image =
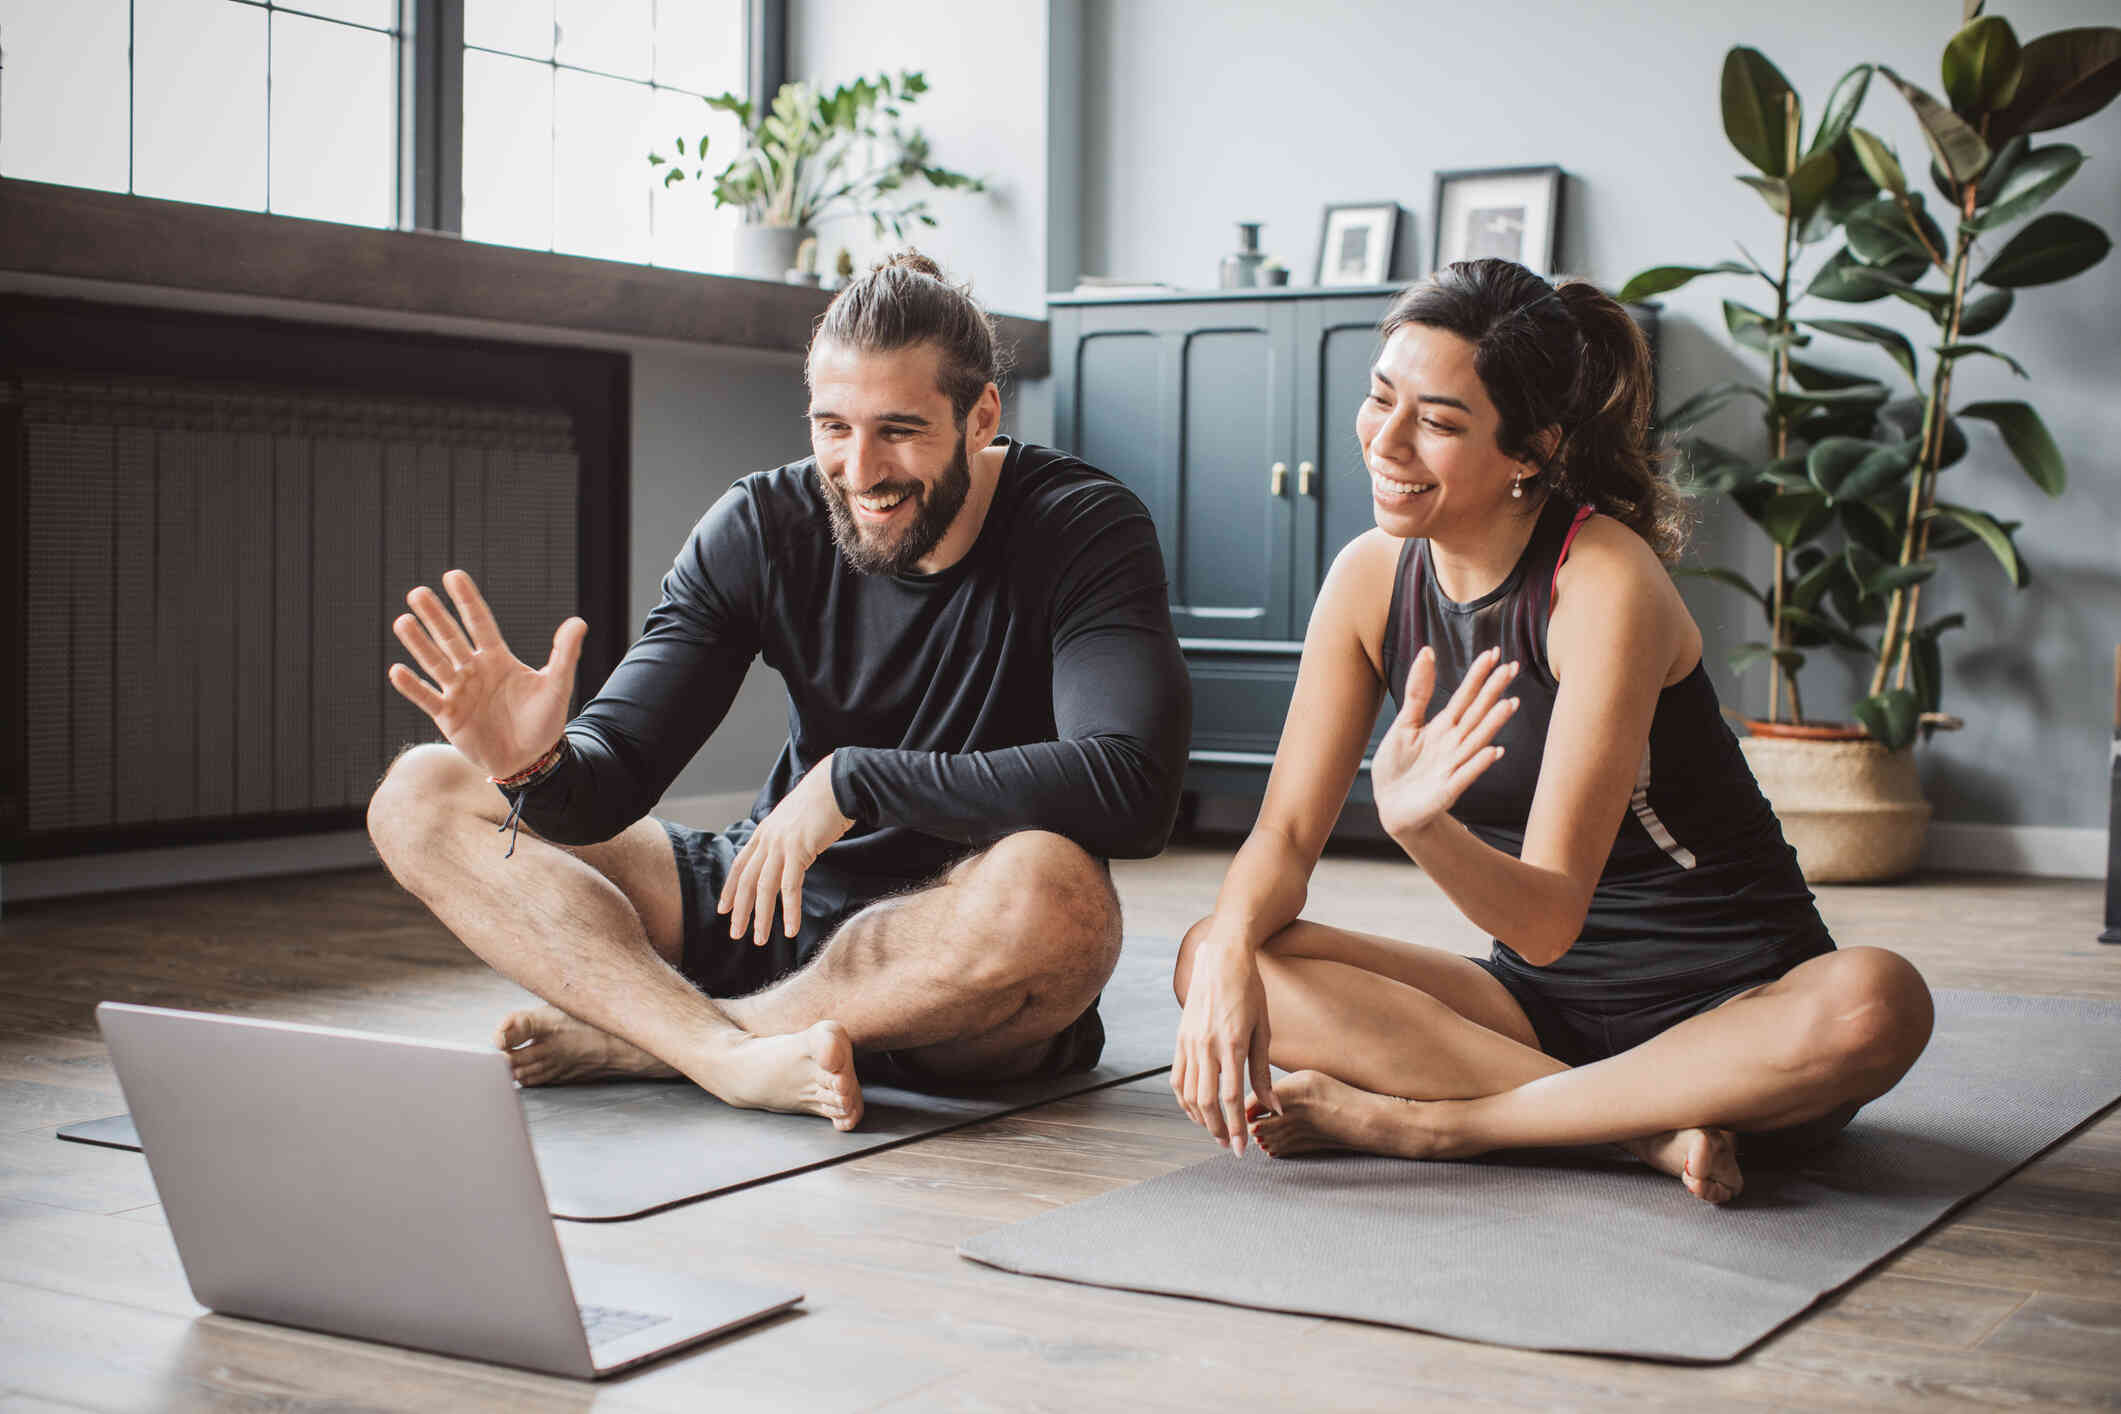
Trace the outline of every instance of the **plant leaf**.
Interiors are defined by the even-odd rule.
[[[1681,287],[1701,276],[1715,274],[1753,274],[1751,267],[1737,262],[1726,261],[1712,266],[1663,266],[1646,269],[1631,278],[1613,298],[1623,303],[1639,302]]]
[[[1960,331],[1962,336],[1976,336],[1992,330],[2008,315],[2014,301],[2014,294],[2010,289],[2004,288],[1985,291],[1967,300],[1962,309]]]
[[[2060,30],[2032,39],[2021,48],[2021,82],[2011,102],[1992,116],[1989,131],[1996,138],[2052,130],[2093,115],[2121,93],[2121,29],[2107,27]]]
[[[1851,69],[1838,80],[1827,102],[1820,125],[1806,156],[1834,150],[1849,132],[1854,119],[1866,96],[1873,69],[1871,64],[1859,64]]]
[[[1721,102],[1724,130],[1733,147],[1765,176],[1778,178],[1788,175],[1789,138],[1787,101],[1794,91],[1777,67],[1756,49],[1738,45],[1727,52],[1721,78]]]
[[[2017,360],[2009,355],[1985,345],[1962,342],[1938,347],[1937,352],[1942,359],[1955,360],[1970,356],[1988,356],[2004,362],[2021,378],[2029,378],[2029,374]]]
[[[1919,383],[1913,347],[1905,336],[1885,326],[1866,322],[1830,319],[1826,320],[1801,320],[1800,324],[1834,336],[1870,343],[1884,349],[1902,369],[1911,380]]]
[[[1785,214],[1788,209],[1790,198],[1790,188],[1786,179],[1778,177],[1764,177],[1753,174],[1739,174],[1737,179],[1752,188],[1762,196],[1772,211],[1779,215]]]
[[[1859,500],[1901,480],[1912,467],[1914,459],[1904,443],[1881,444],[1851,437],[1828,437],[1811,448],[1806,457],[1806,473],[1811,483],[1830,501]]]
[[[1890,689],[1854,704],[1853,712],[1871,737],[1892,751],[1911,745],[1915,738],[1921,710],[1915,694],[1905,689]]]
[[[1982,419],[1994,425],[2023,470],[2050,497],[2060,497],[2067,485],[2066,466],[2055,442],[2036,411],[2026,403],[2014,401],[1990,401],[1971,404],[1958,410],[1957,417]]]
[[[1894,560],[1900,552],[1900,536],[1894,523],[1883,511],[1863,501],[1845,501],[1837,503],[1836,510],[1852,550],[1859,547],[1877,561]]]
[[[1724,299],[1722,306],[1727,327],[1734,338],[1743,344],[1764,351],[1772,348],[1776,331],[1771,318],[1762,312],[1734,301]]]
[[[1926,270],[1934,262],[1897,200],[1883,198],[1853,211],[1845,224],[1849,248],[1861,259],[1873,266],[1888,265],[1902,259],[1919,259]],[[1942,250],[1941,231],[1931,234],[1930,223],[1917,194],[1908,198],[1924,223],[1924,234],[1930,234],[1934,246]]]
[[[1683,428],[1701,420],[1736,398],[1742,396],[1752,396],[1767,405],[1769,394],[1755,384],[1732,380],[1711,385],[1691,396],[1667,413],[1660,421],[1660,426],[1667,429]]]
[[[1868,655],[1874,652],[1872,645],[1849,630],[1824,615],[1786,604],[1783,613],[1784,620],[1811,631],[1823,640],[1843,649]],[[1813,573],[1820,574],[1841,568],[1840,561],[1831,559]]]
[[[1882,598],[1891,594],[1894,590],[1925,581],[1937,572],[1938,564],[1931,560],[1920,560],[1907,565],[1889,564],[1864,579],[1862,587],[1865,597]]]
[[[1739,590],[1765,606],[1769,601],[1767,595],[1742,575],[1733,570],[1717,567],[1692,567],[1682,566],[1671,571],[1674,576],[1708,579]]]
[[[1893,69],[1881,66],[1881,71],[1900,91],[1911,107],[1935,159],[1952,181],[1962,185],[1979,177],[1989,161],[1989,148],[1979,134],[1962,119],[1924,90],[1900,77]]]
[[[1981,511],[1940,501],[1927,514],[1954,522],[1970,532],[1990,549],[2004,569],[2014,586],[2022,589],[2027,581],[2025,567],[2007,530],[1992,517]]]
[[[1992,230],[2033,212],[2072,178],[2084,161],[2083,153],[2068,144],[2053,144],[2032,151],[2016,164],[1998,187],[1993,198],[1978,211],[1970,224],[1977,231]]]
[[[1853,127],[1849,134],[1850,141],[1864,170],[1878,187],[1897,194],[1905,194],[1907,190],[1905,173],[1890,146],[1874,134],[1861,127]]]
[[[1731,651],[1727,658],[1734,672],[1741,672],[1763,659],[1772,659],[1789,673],[1794,674],[1803,668],[1806,660],[1803,654],[1787,649],[1776,651],[1768,644],[1755,641],[1743,644]]]
[[[1826,497],[1814,491],[1793,491],[1769,496],[1761,505],[1756,519],[1770,538],[1787,549],[1794,548],[1815,536],[1831,520],[1831,509]]]
[[[2068,213],[2050,213],[2040,216],[2019,231],[1977,278],[1984,284],[2013,288],[2050,283],[2073,277],[2101,261],[2111,249],[2111,241],[2097,225]]]
[[[1953,109],[1963,117],[1976,121],[1983,114],[2008,105],[2019,86],[2022,71],[2020,46],[2009,22],[1998,16],[1987,16],[1966,24],[1947,44],[1942,57],[1942,82]]]

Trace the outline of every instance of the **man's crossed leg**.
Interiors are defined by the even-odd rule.
[[[370,834],[391,873],[486,963],[552,1004],[508,1016],[497,1033],[524,1084],[628,1074],[681,1074],[734,1106],[815,1113],[848,1130],[862,1117],[854,1053],[889,1053],[895,1072],[933,1080],[1011,1078],[1046,1068],[1111,974],[1122,939],[1118,901],[1102,864],[1061,835],[1016,833],[958,863],[938,881],[861,907],[802,956],[803,965],[749,995],[711,999],[682,974],[689,926],[694,964],[712,949],[751,950],[700,899],[688,900],[671,836],[658,820],[644,819],[603,844],[563,848],[524,830],[511,859],[497,835],[508,803],[455,747],[431,744],[401,753],[369,804]]]

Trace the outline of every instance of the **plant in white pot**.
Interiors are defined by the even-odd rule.
[[[675,139],[675,158],[651,151],[647,161],[662,169],[665,188],[687,181],[710,182],[716,206],[741,208],[746,222],[737,232],[736,274],[780,281],[819,221],[842,215],[867,216],[875,233],[903,240],[910,228],[937,225],[926,196],[917,189],[983,191],[983,181],[933,163],[927,136],[903,122],[904,109],[928,90],[925,78],[918,70],[855,80],[825,93],[804,82],[787,82],[764,109],[729,92],[704,99],[709,108],[734,115],[742,130],[742,148],[711,177],[706,166],[709,136]]]
[[[1879,69],[1909,102],[1933,158],[1931,177],[1957,228],[1947,237],[1883,140],[1850,122],[1846,144],[1875,194],[1841,211],[1847,242],[1816,271],[1806,293],[1849,303],[1898,298],[1924,311],[1939,330],[1926,378],[1915,345],[1895,329],[1868,322],[1757,316],[1729,317],[1734,335],[1753,333],[1811,397],[1842,396],[1843,405],[1802,409],[1814,435],[1799,449],[1776,439],[1772,459],[1759,463],[1699,443],[1693,451],[1703,486],[1728,493],[1776,542],[1776,579],[1764,592],[1735,570],[1706,571],[1762,601],[1770,617],[1770,641],[1740,647],[1736,664],[1767,658],[1791,690],[1787,719],[1771,694],[1769,719],[1751,722],[1744,748],[1813,882],[1899,878],[1915,865],[1928,819],[1912,754],[1915,738],[1956,721],[1942,714],[1941,635],[1965,622],[1957,613],[1921,620],[1922,585],[1943,568],[1941,553],[1980,544],[2019,587],[2028,579],[2011,523],[1938,493],[1938,477],[1969,451],[1961,420],[1990,422],[2019,466],[2049,495],[2061,495],[2067,477],[2060,452],[2030,404],[1992,399],[1950,408],[1953,369],[1968,357],[1998,358],[2023,377],[2024,367],[1993,344],[1973,342],[2008,316],[2016,288],[2071,278],[2103,259],[2111,243],[2091,222],[2054,212],[2037,217],[1982,262],[1973,259],[1980,241],[2028,217],[2074,176],[2084,156],[2064,143],[2032,147],[2029,136],[2089,117],[2121,93],[2121,29],[2063,30],[2020,46],[2007,23],[1974,5],[1942,56],[1944,103],[1891,70]],[[1806,646],[1858,653],[1869,666],[1868,694],[1851,706],[1854,724],[1806,722],[1794,682]],[[1796,362],[1790,353],[1817,333],[1881,347],[1911,382],[1916,397],[1887,404],[1879,384]],[[1738,115],[1798,111],[1778,72],[1753,65],[1735,93]],[[1726,66],[1726,123],[1732,123],[1734,84]],[[1781,406],[1779,389],[1767,398],[1771,425]],[[1943,289],[1923,285],[1932,271],[1943,277]]]

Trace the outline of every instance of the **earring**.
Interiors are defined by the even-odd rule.
[[[1513,485],[1511,495],[1513,499],[1521,499],[1523,494],[1522,489],[1522,484],[1523,478],[1520,477],[1513,480]]]

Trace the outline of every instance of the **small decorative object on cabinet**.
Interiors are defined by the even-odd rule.
[[[1376,328],[1398,288],[1371,286],[1344,290],[1260,289],[1224,294],[1049,295],[1055,386],[1055,441],[1118,477],[1141,497],[1158,526],[1176,626],[1195,687],[1194,731],[1186,785],[1190,792],[1259,799],[1283,726],[1306,627],[1324,575],[1342,546],[1374,526],[1369,479],[1353,426],[1378,349]],[[1632,306],[1632,312],[1655,344],[1655,310]],[[1353,798],[1368,800],[1367,774],[1356,780]],[[1390,700],[1381,708],[1378,731],[1390,720]]]
[[[1328,205],[1324,210],[1314,284],[1328,288],[1377,286],[1389,279],[1396,243],[1400,207],[1394,202]]]
[[[1431,270],[1461,260],[1495,257],[1516,261],[1544,277],[1552,278],[1558,261],[1564,173],[1558,166],[1530,166],[1491,169],[1447,171],[1437,173],[1434,203],[1435,234]]]
[[[1263,222],[1239,222],[1238,227],[1240,234],[1240,245],[1237,251],[1224,257],[1220,264],[1218,285],[1224,289],[1249,288],[1258,285],[1257,272],[1266,258],[1259,248],[1259,235]]]

